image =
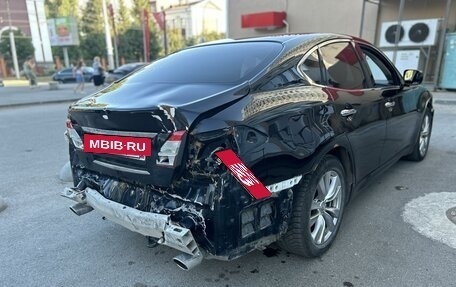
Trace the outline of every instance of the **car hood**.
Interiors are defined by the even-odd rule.
[[[131,112],[146,111],[163,110],[167,111],[168,117],[178,118],[180,122],[188,128],[197,121],[225,108],[243,98],[249,91],[249,86],[248,82],[239,85],[235,85],[204,83],[182,84],[158,83],[149,84],[139,83],[127,83],[120,81],[112,84],[108,87],[90,96],[84,98],[70,106],[70,112],[80,110],[125,111]]]

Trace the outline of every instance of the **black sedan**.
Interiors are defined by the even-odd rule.
[[[310,257],[321,256],[335,240],[346,206],[353,194],[363,189],[370,180],[402,158],[420,162],[427,154],[434,112],[431,94],[421,85],[422,73],[416,70],[406,70],[403,77],[379,49],[360,39],[336,34],[300,34],[238,40],[192,47],[168,56],[94,94],[71,105],[66,125],[70,146],[70,157],[75,187],[66,189],[62,195],[79,202],[71,208],[78,216],[94,209],[105,217],[158,243],[172,247],[183,252],[173,260],[181,268],[190,269],[206,258],[230,260],[274,242],[290,252]]]
[[[63,83],[76,82],[76,77],[74,73],[73,72],[73,68],[64,68],[53,74],[52,77],[53,81],[57,81],[61,83]],[[93,68],[91,67],[83,67],[83,75],[85,82],[91,82],[93,78]]]
[[[141,62],[134,62],[136,63],[131,63],[123,65],[118,68],[114,70],[109,72],[106,76],[105,81],[105,83],[111,83],[124,77],[132,72],[141,68],[148,64],[147,63]]]

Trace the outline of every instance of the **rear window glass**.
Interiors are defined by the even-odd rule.
[[[155,62],[139,73],[133,75],[126,80],[130,83],[142,82],[151,83],[235,83],[245,81],[264,69],[280,52],[283,46],[279,43],[273,42],[245,42],[243,43],[229,43],[216,45],[195,47],[178,52]]]

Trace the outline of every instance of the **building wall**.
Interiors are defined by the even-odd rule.
[[[36,0],[9,0],[12,26],[19,29],[27,36],[31,37],[32,43],[35,49],[35,58],[38,63],[52,63],[53,61],[45,14],[44,13],[44,1]],[[9,24],[6,1],[0,1],[0,31],[8,30]],[[6,36],[6,32],[2,33],[2,38]]]
[[[205,32],[210,32],[225,33],[225,24],[223,21],[224,11],[224,7],[220,7],[212,2],[211,0],[207,0],[189,5],[183,5],[171,7],[166,10],[166,23],[168,29],[185,29],[185,37],[188,38],[199,36]]]
[[[225,25],[223,22],[224,7],[219,7],[211,1],[205,1],[192,6],[192,14],[193,26],[195,29],[194,36],[200,35],[203,33],[211,33],[209,32],[224,33],[225,31]]]
[[[402,21],[403,20],[429,19],[436,18],[444,18],[446,10],[447,0],[406,0],[404,6]],[[438,48],[440,44],[440,33],[437,33],[438,38],[435,46],[423,49],[429,56],[429,60],[426,59],[425,53],[421,53],[419,63],[418,69],[422,70],[425,74],[423,79],[427,82],[436,81],[435,72],[438,54]],[[400,1],[396,0],[382,0],[377,25],[377,31],[376,42],[378,44],[381,36],[380,31],[383,22],[397,21],[399,16],[399,7]],[[452,32],[456,31],[456,1],[452,1],[452,5],[448,20],[447,32]],[[407,50],[420,49],[418,48],[399,47],[398,50]],[[385,48],[382,50],[394,50],[394,48]],[[438,30],[441,32],[446,30],[442,27]]]
[[[30,24],[30,30],[32,38],[32,42],[35,49],[35,60],[39,63],[52,63],[53,59],[50,40],[49,31],[45,14],[44,1],[27,1],[27,7],[28,17]]]
[[[175,7],[166,11],[166,25],[168,30],[179,29],[185,29],[185,37],[191,37],[193,31],[191,15],[191,11],[190,6],[181,6],[179,7]]]
[[[286,19],[289,24],[289,32],[294,33],[321,32],[327,32],[348,34],[358,36],[360,31],[362,5],[362,1],[318,0],[284,0],[280,1],[274,0],[228,0],[228,37],[233,38],[240,38],[273,34],[286,32],[286,27],[273,30],[261,30],[250,28],[245,29],[241,27],[241,16],[245,14],[273,11],[283,11],[287,13]],[[377,20],[378,5],[366,3],[366,7],[364,21],[362,37],[370,41],[375,40],[375,27]]]
[[[18,28],[26,35],[31,36],[27,9],[25,0],[19,1],[21,0],[9,0],[9,2],[12,26]],[[2,29],[9,26],[8,16],[7,9],[7,4],[5,0],[0,1],[0,29]]]
[[[446,8],[447,0],[424,0],[416,1],[406,0],[404,7],[402,20],[426,19],[435,18],[444,18]],[[399,7],[400,1],[396,0],[381,0],[381,7],[378,19],[378,30],[380,31],[382,22],[397,21],[399,16]],[[448,26],[449,32],[454,32],[456,29],[456,1],[452,1],[452,5],[448,22]],[[378,34],[376,38],[378,40],[381,36]]]

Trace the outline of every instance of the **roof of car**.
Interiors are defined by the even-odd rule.
[[[201,46],[208,45],[214,45],[230,43],[251,42],[260,42],[269,41],[281,43],[285,46],[291,47],[309,42],[316,42],[333,39],[355,39],[354,37],[347,35],[338,34],[330,33],[297,33],[295,34],[285,34],[271,35],[259,37],[244,38],[238,39],[224,39],[211,42],[202,43]]]
[[[300,41],[310,40],[315,38],[319,38],[323,36],[341,36],[337,34],[325,33],[295,33],[293,34],[281,34],[264,36],[260,37],[244,38],[239,39],[236,41],[275,41],[283,43],[287,42],[291,40],[302,40]]]

